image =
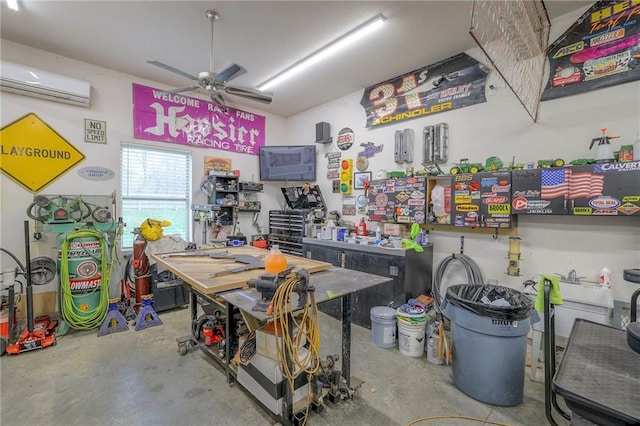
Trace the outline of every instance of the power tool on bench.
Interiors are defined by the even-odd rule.
[[[301,308],[306,305],[308,292],[315,291],[314,287],[309,285],[309,272],[305,269],[300,269],[292,272],[293,267],[291,267],[277,274],[263,274],[258,277],[248,280],[248,286],[254,288],[261,293],[262,300],[256,302],[256,304],[253,308],[254,311],[268,312],[269,307],[278,287],[289,279],[298,279],[292,290],[299,295],[297,308]]]

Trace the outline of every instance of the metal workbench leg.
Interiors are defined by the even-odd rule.
[[[283,379],[284,389],[282,412],[282,422],[285,426],[293,424],[292,422],[293,416],[293,396],[295,393],[295,389],[291,389],[288,379]],[[287,366],[287,370],[291,372],[294,371],[293,367],[293,363],[289,353],[282,345],[282,352],[284,356],[284,361]],[[288,328],[292,342],[294,335],[294,324],[291,315],[287,315]],[[281,341],[284,342],[284,337]],[[278,344],[277,340],[275,344]]]
[[[190,297],[191,319],[191,335],[195,338],[197,339],[196,331],[195,326],[196,328],[197,316],[198,305],[197,300],[197,296],[196,292],[192,289],[190,292]]]
[[[570,420],[571,416],[559,407],[555,393],[552,388],[552,381],[556,371],[556,361],[555,352],[556,348],[555,341],[555,306],[551,304],[550,299],[551,282],[545,279],[543,288],[544,294],[544,352],[545,382],[544,386],[545,394],[545,414],[550,424],[557,425],[552,414],[552,408],[563,417],[567,420]]]
[[[232,375],[230,371],[230,365],[233,361],[233,355],[231,351],[232,339],[232,330],[234,330],[235,326],[233,319],[234,317],[234,306],[227,301],[225,305],[226,309],[225,332],[225,373],[227,382],[229,385],[232,381]]]
[[[342,374],[346,381],[347,387],[351,387],[350,361],[351,347],[351,319],[352,299],[352,295],[351,293],[342,297]]]

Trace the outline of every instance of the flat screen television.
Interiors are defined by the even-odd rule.
[[[297,181],[314,182],[316,179],[316,149],[315,145],[309,145],[305,146],[264,146],[259,148],[259,169],[261,181]]]

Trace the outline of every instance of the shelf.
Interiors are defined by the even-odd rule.
[[[458,227],[448,224],[422,224],[421,228],[426,230],[433,231],[453,232],[475,234],[501,235],[508,236],[518,236],[518,230],[515,217],[514,217],[510,228],[489,228],[467,227]]]

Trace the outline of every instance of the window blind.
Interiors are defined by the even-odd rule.
[[[126,225],[123,237],[123,248],[132,247],[135,236],[132,231],[148,218],[171,221],[172,225],[164,229],[164,234],[180,234],[186,241],[190,241],[191,167],[191,154],[187,152],[154,148],[139,145],[121,144],[121,180],[122,210],[123,220]]]

